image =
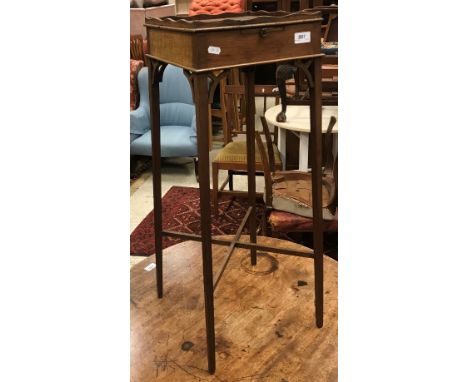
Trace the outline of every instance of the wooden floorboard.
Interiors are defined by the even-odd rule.
[[[314,315],[314,294],[313,259],[271,254],[259,254],[257,268],[250,267],[249,250],[236,249],[215,293],[216,353],[217,370],[214,376],[207,372],[206,346],[200,242],[187,241],[168,248],[164,252],[164,299],[157,299],[155,281],[155,270],[145,271],[145,267],[154,261],[154,255],[131,268],[131,378],[132,382],[163,381],[192,381],[255,382],[259,381],[296,382],[337,382],[337,262],[325,256],[324,261],[325,296],[323,329],[316,329]],[[213,273],[217,273],[227,250],[226,246],[213,246]],[[276,239],[259,237],[258,242],[273,245],[299,249],[304,248],[296,244]]]

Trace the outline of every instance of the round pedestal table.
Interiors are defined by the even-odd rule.
[[[337,381],[337,261],[324,256],[324,326],[320,329],[316,327],[314,313],[314,282],[313,259],[258,252],[258,262],[256,267],[250,266],[250,250],[237,248],[214,295],[217,369],[215,375],[210,375],[206,369],[206,341],[204,312],[201,243],[192,241],[186,241],[168,248],[163,251],[165,286],[165,294],[163,299],[157,299],[154,266],[154,255],[131,268],[131,380],[135,382],[164,381],[300,381],[329,382]],[[304,249],[299,245],[291,242],[259,236],[257,242],[292,249]],[[228,247],[213,245],[213,272],[217,273]],[[249,241],[249,236],[242,236],[242,241]]]
[[[276,121],[276,116],[281,110],[281,105],[277,105],[268,109],[265,113],[265,118],[267,122],[278,127],[278,148],[282,156],[283,169],[285,169],[286,163],[286,129],[294,132],[299,138],[299,170],[303,171],[307,171],[308,167],[308,151],[309,143],[310,121],[310,112],[309,106],[297,105],[288,105],[286,113],[287,121],[281,123]],[[335,116],[337,121],[332,130],[333,135],[338,133],[338,106],[322,106],[322,132],[325,133],[327,129],[331,116]],[[334,152],[337,153],[337,140],[334,138]]]

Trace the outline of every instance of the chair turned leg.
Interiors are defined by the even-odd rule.
[[[212,196],[214,212],[216,217],[220,216],[219,215],[218,204],[218,186],[219,188],[218,179],[218,167],[216,163],[212,163],[212,173],[213,185]]]
[[[195,174],[197,182],[199,182],[199,178],[198,165],[198,159],[199,158],[195,157],[192,159],[194,160],[194,164]]]
[[[233,191],[233,174],[232,170],[228,170],[228,178],[229,190],[232,191]]]

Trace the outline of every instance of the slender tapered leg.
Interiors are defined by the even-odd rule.
[[[163,270],[162,247],[162,215],[161,182],[161,158],[160,135],[160,116],[159,93],[159,83],[166,65],[149,59],[149,93],[150,103],[151,125],[152,158],[153,178],[154,224],[155,248],[157,291],[158,297],[162,299],[163,293]]]
[[[206,74],[203,73],[199,74],[192,74],[194,87],[193,91],[196,109],[197,131],[197,138],[199,165],[200,214],[201,218],[202,255],[203,265],[203,273],[205,308],[205,316],[207,340],[208,364],[208,370],[212,375],[216,370],[215,355],[215,343],[213,287],[211,231],[211,215],[209,161],[209,146],[208,99],[208,80]]]
[[[316,324],[319,328],[323,326],[323,240],[322,187],[322,129],[321,124],[322,120],[321,115],[321,94],[322,90],[321,81],[321,58],[317,58],[313,60],[309,70],[313,73],[313,84],[309,83],[309,92],[311,101],[310,106],[310,116],[311,132],[309,138],[309,158],[312,158],[312,182],[314,230],[314,265],[315,287],[315,296]]]
[[[256,243],[256,186],[255,169],[256,165],[255,160],[255,88],[254,79],[255,67],[249,67],[244,69],[245,77],[245,88],[246,110],[246,132],[248,183],[248,194],[249,204],[253,209],[249,219],[250,243]],[[257,260],[257,254],[255,249],[251,249],[251,264],[256,266]]]

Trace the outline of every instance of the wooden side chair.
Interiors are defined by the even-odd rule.
[[[320,10],[324,15],[328,15],[328,19],[327,23],[323,27],[323,42],[338,42],[338,6],[336,5],[334,6],[324,6],[320,7],[320,6],[314,8],[314,10]]]
[[[213,187],[212,196],[215,213],[219,215],[219,209],[218,200],[220,195],[241,196],[245,197],[248,193],[241,191],[235,191],[233,184],[233,175],[247,175],[247,149],[245,140],[233,140],[232,137],[246,133],[241,128],[244,122],[242,113],[244,98],[244,86],[238,85],[226,85],[224,91],[225,102],[227,110],[227,122],[229,138],[229,142],[217,154],[212,163],[212,171]],[[264,147],[271,152],[271,165],[274,170],[280,170],[282,166],[281,156],[277,147],[271,140],[270,132],[268,127],[262,133],[267,134],[270,144],[269,148]],[[256,166],[256,175],[263,175],[263,164],[259,150],[256,148],[255,158]],[[228,170],[228,175],[220,187],[219,185],[219,170]],[[226,184],[229,184],[229,190],[225,190]],[[263,193],[258,193],[257,196],[262,197]]]
[[[322,11],[321,12],[323,16],[327,21],[325,25],[323,25],[323,38],[321,52],[326,55],[323,60],[322,71],[322,88],[323,92],[322,101],[322,105],[338,105],[338,5],[333,5],[331,6],[323,6],[315,7],[314,10]]]
[[[265,193],[264,198],[266,206],[265,213],[262,224],[262,235],[277,236],[294,232],[313,232],[311,176],[311,172],[291,171],[273,171],[271,166],[272,158],[272,144],[269,135],[265,135],[267,143],[266,147],[262,140],[260,134],[256,131],[256,143],[262,159],[265,181]],[[333,158],[331,130],[336,122],[336,118],[332,117],[326,133],[324,145],[326,158],[322,179],[322,188],[323,224],[324,232],[337,232],[338,228],[338,157]],[[264,117],[261,117],[263,129],[269,129]]]

